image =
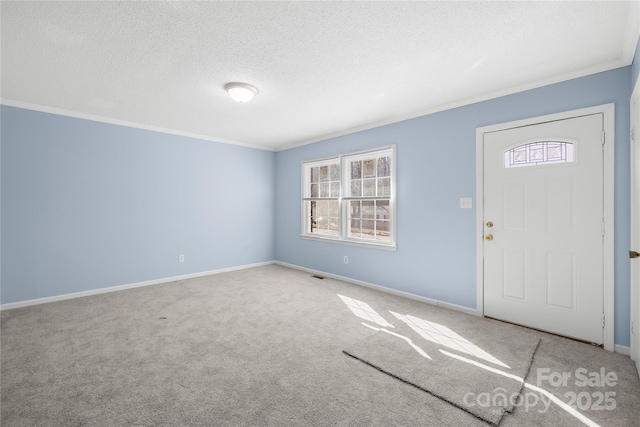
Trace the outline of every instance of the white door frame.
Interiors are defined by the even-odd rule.
[[[478,315],[484,316],[484,231],[484,134],[490,132],[554,121],[580,116],[602,113],[604,117],[605,140],[604,149],[604,244],[603,251],[604,257],[603,272],[604,276],[603,311],[605,318],[605,324],[603,333],[604,349],[614,351],[614,204],[614,164],[615,144],[614,125],[615,105],[611,103],[592,107],[532,118],[483,127],[476,129],[476,225],[477,241],[476,248],[477,294],[476,311]]]
[[[630,123],[631,127],[630,134],[630,188],[631,192],[630,197],[631,214],[630,218],[631,222],[630,250],[640,251],[640,211],[637,210],[640,206],[638,182],[639,167],[636,163],[636,159],[639,154],[640,146],[640,80],[638,80],[631,95],[630,104]],[[630,261],[630,358],[635,361],[638,372],[640,376],[640,271],[639,260]]]

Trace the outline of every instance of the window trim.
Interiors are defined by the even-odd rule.
[[[321,241],[333,243],[395,251],[397,247],[397,234],[396,219],[397,215],[396,194],[396,144],[386,146],[346,153],[330,157],[301,161],[301,238],[309,240]],[[389,224],[390,230],[390,242],[385,242],[356,238],[348,236],[349,202],[353,200],[389,200],[390,209],[392,213]],[[371,155],[378,157],[387,153],[391,158],[390,185],[390,196],[345,196],[350,185],[350,181],[346,174],[348,170],[347,166],[349,161],[366,158]],[[313,234],[307,231],[309,213],[307,207],[308,201],[321,200],[337,200],[338,204],[339,216],[339,230],[337,236]],[[334,164],[340,164],[340,197],[310,197],[310,178],[309,174],[312,167]]]

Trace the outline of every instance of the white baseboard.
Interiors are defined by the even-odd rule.
[[[479,312],[475,309],[429,298],[398,290],[342,276],[311,269],[279,261],[273,263],[283,266],[307,272],[311,274],[315,274],[374,289],[380,291],[433,305],[458,311],[473,315],[480,316]]]
[[[257,267],[274,264],[307,272],[311,274],[316,274],[358,285],[429,304],[462,312],[480,317],[478,310],[421,296],[350,278],[279,261],[263,262],[220,269],[196,273],[153,280],[86,291],[36,299],[4,304],[0,305],[0,311],[65,300],[141,287],[188,279]],[[623,355],[630,356],[630,347],[615,344],[614,351]]]
[[[619,345],[616,344],[614,347],[614,351],[615,353],[619,353],[623,355],[630,356],[630,347]]]
[[[481,316],[479,310],[474,309],[425,297],[366,282],[346,277],[304,267],[279,261],[274,261],[275,264],[307,272],[311,274],[315,274],[374,289],[384,292],[396,295],[426,303],[458,311],[477,316]],[[614,348],[614,352],[624,355],[630,356],[630,347],[615,344]],[[638,364],[638,369],[640,374],[640,364]]]
[[[0,311],[30,306],[65,300],[100,294],[153,285],[175,281],[183,280],[222,273],[256,267],[273,264],[274,261],[258,263],[226,268],[178,276],[159,279],[98,289],[54,296],[4,304],[0,305]]]

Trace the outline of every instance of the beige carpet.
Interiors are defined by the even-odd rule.
[[[398,331],[404,322],[392,314],[410,315],[437,322],[476,344],[473,334],[478,326],[491,336],[506,338],[504,328],[494,322],[331,279],[317,280],[308,273],[273,265],[0,312],[1,333],[0,420],[1,426],[234,426],[345,426],[449,426],[486,427],[488,423],[428,393],[383,374],[341,352],[377,333],[371,328],[393,323]],[[637,426],[640,415],[640,386],[635,367],[627,356],[536,332],[541,341],[526,382],[536,384],[537,369],[547,369],[553,372],[573,372],[580,368],[615,372],[619,379],[615,387],[577,387],[573,381],[557,388],[544,381],[542,387],[566,403],[568,393],[614,392],[616,407],[609,410],[580,409],[580,415],[558,405],[516,406],[510,415],[503,417],[500,427],[576,426]],[[422,337],[415,337],[414,342],[433,357],[437,354]],[[475,361],[483,360],[450,348],[449,352]],[[493,348],[482,349],[499,359]],[[593,424],[586,424],[577,415],[587,417]]]

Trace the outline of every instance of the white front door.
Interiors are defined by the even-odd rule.
[[[603,261],[604,206],[603,163],[603,114],[599,113],[485,133],[483,142],[484,198],[483,224],[484,242],[484,315],[599,344],[603,343],[603,289],[604,284]]]

